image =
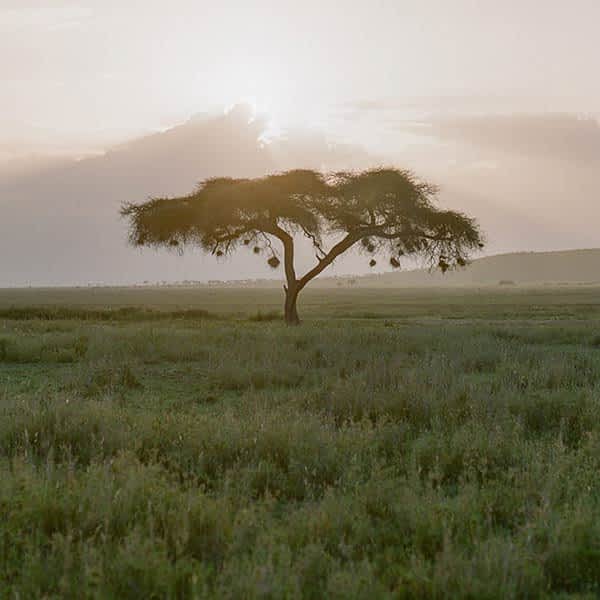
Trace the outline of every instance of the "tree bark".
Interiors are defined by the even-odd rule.
[[[319,274],[341,254],[347,250],[362,237],[364,233],[351,232],[333,247],[324,257],[319,259],[318,264],[301,278],[297,278],[294,265],[294,242],[292,236],[282,228],[274,221],[264,228],[266,232],[276,237],[282,242],[284,251],[284,265],[287,284],[284,288],[285,292],[284,318],[287,325],[298,325],[300,321],[297,310],[297,299],[300,292],[309,282]]]
[[[287,325],[298,325],[300,321],[297,310],[297,298],[300,291],[303,287],[297,279],[294,264],[294,244],[292,236],[280,227],[276,223],[272,223],[268,232],[276,237],[282,242],[284,251],[284,265],[287,285],[284,285],[285,294],[284,313],[284,320]]]
[[[284,286],[285,292],[284,319],[287,325],[298,325],[300,321],[297,310],[297,299],[299,291],[296,285],[289,286]]]

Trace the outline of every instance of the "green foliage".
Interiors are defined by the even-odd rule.
[[[108,321],[101,319],[3,320],[0,342],[0,598],[537,598],[596,597],[600,592],[598,539],[600,516],[600,399],[600,357],[596,342],[598,318],[527,319],[527,308],[514,305],[518,318],[451,320],[420,313],[420,317],[320,320],[294,330],[263,319],[182,320],[177,318]],[[480,295],[462,293],[468,314],[477,314]],[[388,313],[371,292],[371,317]],[[439,299],[439,307],[448,306],[448,296]],[[57,360],[61,348],[70,361]]]

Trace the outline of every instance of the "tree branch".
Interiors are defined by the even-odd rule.
[[[276,253],[271,242],[271,240],[265,232],[261,232],[261,234],[270,250],[274,256]]]
[[[371,235],[390,240],[402,239],[406,234],[401,232],[393,233],[388,233],[384,231],[384,226],[378,226],[374,227],[364,227],[349,232],[346,237],[331,248],[331,250],[320,259],[318,264],[302,276],[298,281],[300,290],[309,282],[331,264],[335,259],[346,251],[359,240],[367,236]],[[439,242],[452,241],[450,237],[430,235],[423,232],[414,233],[409,237],[419,237],[433,241]]]
[[[388,233],[384,231],[385,226],[381,226],[376,228],[368,228],[361,230],[361,237],[371,235],[381,238],[381,239],[392,240],[402,239],[404,237],[418,237],[431,241],[442,242],[450,242],[454,240],[451,236],[445,235],[433,235],[420,231],[412,231],[410,235],[408,236],[404,232]]]
[[[316,235],[307,230],[302,224],[301,227],[306,237],[307,237],[311,240],[313,245],[317,250],[319,254],[316,255],[317,260],[321,260],[326,254],[319,240]]]
[[[248,226],[226,234],[219,235],[215,235],[216,245],[223,243],[232,241],[244,234],[252,231],[256,228]]]
[[[282,243],[284,251],[284,267],[288,286],[286,290],[291,286],[296,286],[297,281],[294,264],[294,246],[293,237],[286,231],[278,225],[276,221],[271,222],[262,226],[263,230],[279,239]]]
[[[336,259],[336,258],[347,250],[355,243],[364,236],[362,232],[359,234],[356,232],[350,232],[346,237],[332,247],[330,251],[320,260],[318,264],[302,276],[298,282],[299,286],[300,290],[310,281],[319,274]]]

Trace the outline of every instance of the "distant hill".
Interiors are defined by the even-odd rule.
[[[467,268],[457,271],[449,272],[444,275],[438,272],[430,273],[426,270],[415,270],[382,274],[359,278],[362,285],[412,285],[416,286],[429,285],[443,286],[450,285],[531,284],[554,283],[600,283],[600,248],[545,252],[518,252],[485,257],[475,260]]]

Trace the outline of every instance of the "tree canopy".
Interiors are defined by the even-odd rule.
[[[482,235],[475,220],[460,212],[439,209],[435,203],[437,188],[419,180],[411,172],[390,168],[382,168],[358,172],[340,172],[324,174],[309,170],[295,170],[254,179],[216,178],[205,180],[189,195],[176,198],[154,198],[142,204],[126,204],[121,213],[130,220],[129,238],[133,245],[182,249],[187,245],[196,245],[217,256],[227,256],[243,245],[258,254],[267,252],[269,266],[279,268],[279,248],[272,244],[279,241],[283,253],[286,287],[285,317],[288,323],[298,323],[296,302],[299,292],[338,257],[355,245],[371,256],[370,265],[376,265],[375,256],[386,256],[391,266],[397,269],[403,256],[421,256],[432,267],[439,267],[442,271],[466,265],[471,253],[483,245]],[[299,277],[295,272],[294,241],[297,236],[306,236],[313,246],[317,257],[315,266]]]

